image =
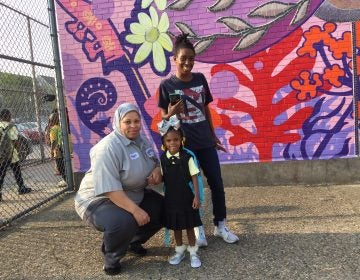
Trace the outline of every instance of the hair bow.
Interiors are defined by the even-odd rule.
[[[163,136],[168,132],[168,131],[170,127],[172,127],[176,130],[178,130],[180,127],[181,126],[180,121],[177,117],[178,116],[174,115],[170,117],[169,120],[167,120],[163,119],[162,121],[157,124],[159,131],[162,137]]]

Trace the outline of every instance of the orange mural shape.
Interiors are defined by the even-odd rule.
[[[314,44],[315,43],[323,42],[326,45],[330,45],[332,44],[334,40],[329,33],[333,33],[336,29],[336,25],[333,23],[325,23],[323,30],[320,26],[315,26],[311,27],[308,31],[305,31],[303,35],[305,39],[305,41],[302,47],[301,47],[297,50],[297,54],[300,56],[308,55],[313,58],[315,58],[317,54],[317,50],[315,49]]]
[[[345,73],[343,69],[342,70],[338,64],[335,64],[330,67],[326,67],[323,75],[323,79],[329,81],[330,84],[336,87],[341,87],[342,85],[342,84],[339,80],[339,78],[345,76]]]
[[[292,81],[290,83],[293,89],[294,88],[297,92],[297,97],[298,99],[303,101],[309,99],[315,98],[318,94],[318,90],[323,84],[318,73],[315,73],[311,75],[309,71],[302,71],[299,76],[300,76],[300,80],[296,79]]]

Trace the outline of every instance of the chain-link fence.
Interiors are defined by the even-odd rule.
[[[4,227],[17,218],[23,216],[67,190],[66,180],[72,176],[66,176],[63,157],[64,153],[62,135],[68,134],[68,127],[61,129],[60,121],[64,110],[58,110],[56,72],[53,55],[53,47],[49,17],[48,4],[46,0],[15,1],[11,0],[0,0],[0,7],[0,134],[1,138],[0,151],[0,185],[1,189],[0,204],[0,228]]]

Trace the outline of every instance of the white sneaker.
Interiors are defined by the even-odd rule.
[[[178,265],[185,257],[185,253],[176,253],[176,254],[172,256],[169,260],[169,263],[173,265]]]
[[[196,241],[196,245],[199,247],[207,247],[208,245],[206,238],[202,238],[204,239],[197,239]]]
[[[197,255],[198,247],[197,245],[193,246],[194,247],[189,246],[187,249],[190,254],[190,263],[192,268],[197,268],[201,266],[201,262],[199,256]]]
[[[196,254],[192,254],[194,255],[190,255],[191,265],[192,268],[197,268],[201,266],[201,262],[199,256]]]
[[[67,186],[67,183],[63,180],[61,180],[57,185],[57,187],[62,188]]]
[[[173,265],[178,265],[185,257],[185,253],[187,246],[185,245],[181,245],[183,246],[177,246],[175,247],[175,251],[176,253],[169,259],[169,263]]]
[[[204,226],[199,226],[194,228],[196,239],[196,245],[199,247],[204,247],[208,246],[208,245],[205,234],[203,227]]]
[[[240,241],[239,240],[238,236],[237,236],[228,229],[227,226],[221,226],[223,227],[217,226],[215,226],[214,232],[214,236],[217,236],[222,238],[225,242],[230,243],[234,243],[238,241]]]

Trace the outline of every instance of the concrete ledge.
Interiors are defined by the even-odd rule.
[[[288,185],[313,185],[342,184],[351,184],[360,182],[360,158],[348,158],[346,159],[316,160],[296,161],[288,161],[261,163],[224,164],[221,166],[223,179],[225,187],[244,186],[265,186]],[[75,186],[77,190],[85,173],[77,171],[74,175]]]
[[[286,185],[316,185],[339,184],[350,184],[360,182],[360,158],[348,158],[346,159],[316,160],[296,161],[289,161],[261,163],[227,164],[222,165],[222,175],[225,186],[263,186]]]

